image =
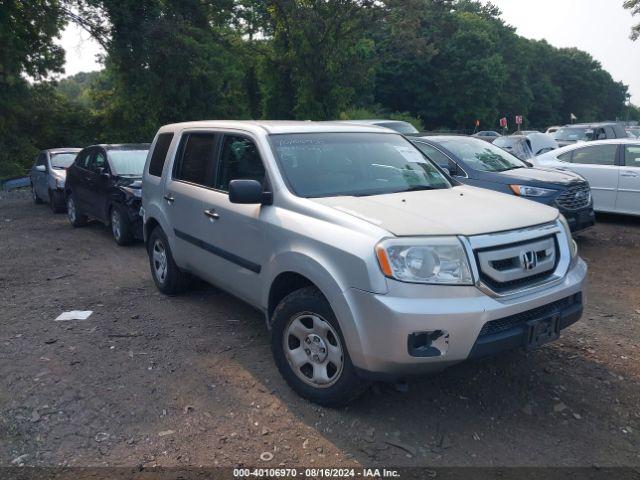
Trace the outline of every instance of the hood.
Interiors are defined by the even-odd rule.
[[[57,177],[62,179],[66,179],[67,174],[67,170],[66,168],[64,169],[52,168],[51,170],[51,174]]]
[[[554,221],[558,216],[557,210],[539,203],[492,191],[468,186],[459,186],[449,189],[408,192],[362,197],[345,196],[310,199],[315,202],[331,207],[369,222],[382,228],[397,236],[442,235],[464,235],[468,236],[524,228]]]
[[[493,182],[504,184],[534,184],[534,186],[543,186],[539,184],[549,184],[566,186],[583,181],[582,177],[575,173],[568,171],[559,171],[554,169],[536,168],[521,168],[497,173],[490,178]]]

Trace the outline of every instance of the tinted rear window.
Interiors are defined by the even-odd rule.
[[[213,187],[213,182],[219,138],[217,134],[201,133],[192,133],[182,138],[180,151],[182,152],[178,161],[175,166],[174,177],[176,179],[206,186]]]
[[[149,163],[149,175],[161,176],[166,159],[167,154],[174,135],[173,133],[165,133],[159,135]]]

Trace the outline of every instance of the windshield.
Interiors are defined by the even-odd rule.
[[[52,154],[50,158],[51,167],[55,169],[65,169],[71,166],[75,159],[78,154],[74,152],[66,153]]]
[[[407,122],[399,121],[395,122],[382,122],[375,124],[382,127],[388,128],[403,134],[414,134],[419,132],[413,125]]]
[[[574,128],[562,128],[558,130],[554,133],[554,137],[556,140],[567,141],[589,141],[593,140],[594,134],[594,130],[590,128],[572,127]]]
[[[310,198],[346,195],[351,196],[362,196],[421,190],[450,188],[450,184],[434,165],[430,162],[409,142],[398,134],[370,133],[315,133],[303,134],[271,135],[271,142],[279,165],[294,192],[299,196]]]
[[[143,171],[146,160],[148,150],[110,150],[108,154],[112,166],[115,171],[114,174],[124,176],[142,176]]]
[[[526,164],[504,150],[494,145],[481,140],[465,137],[461,137],[454,139],[436,139],[435,141],[443,146],[467,164],[472,169],[490,172],[500,172],[520,168],[526,168]]]
[[[532,158],[533,154],[531,150],[527,144],[526,140],[520,139],[513,139],[501,137],[497,139],[492,144],[503,149],[514,155],[521,160],[526,160]]]

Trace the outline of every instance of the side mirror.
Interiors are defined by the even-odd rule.
[[[46,166],[44,165],[36,165],[35,168],[36,171],[41,172],[46,172]]]
[[[98,173],[101,179],[106,180],[110,179],[111,177],[111,176],[107,170],[103,167],[99,167],[98,169]]]
[[[271,192],[264,192],[262,184],[255,180],[246,180],[232,180],[229,185],[229,200],[231,203],[242,204],[263,204],[268,205],[272,203],[272,196]]]

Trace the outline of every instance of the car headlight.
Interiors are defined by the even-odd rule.
[[[123,191],[124,191],[135,197],[140,198],[141,198],[141,189],[137,188],[123,187],[121,187]]]
[[[515,195],[525,197],[542,197],[550,195],[556,192],[556,190],[549,189],[524,185],[508,185]]]
[[[455,237],[434,237],[430,238],[408,238],[386,239],[377,244],[375,248],[376,254],[381,270],[386,276],[400,281],[414,283],[460,285],[472,285],[473,281],[467,256],[459,239]]]
[[[576,256],[578,252],[578,248],[577,244],[573,238],[571,232],[570,227],[565,217],[561,213],[559,216],[559,220],[563,227],[567,241],[569,245],[570,254],[572,259]]]

